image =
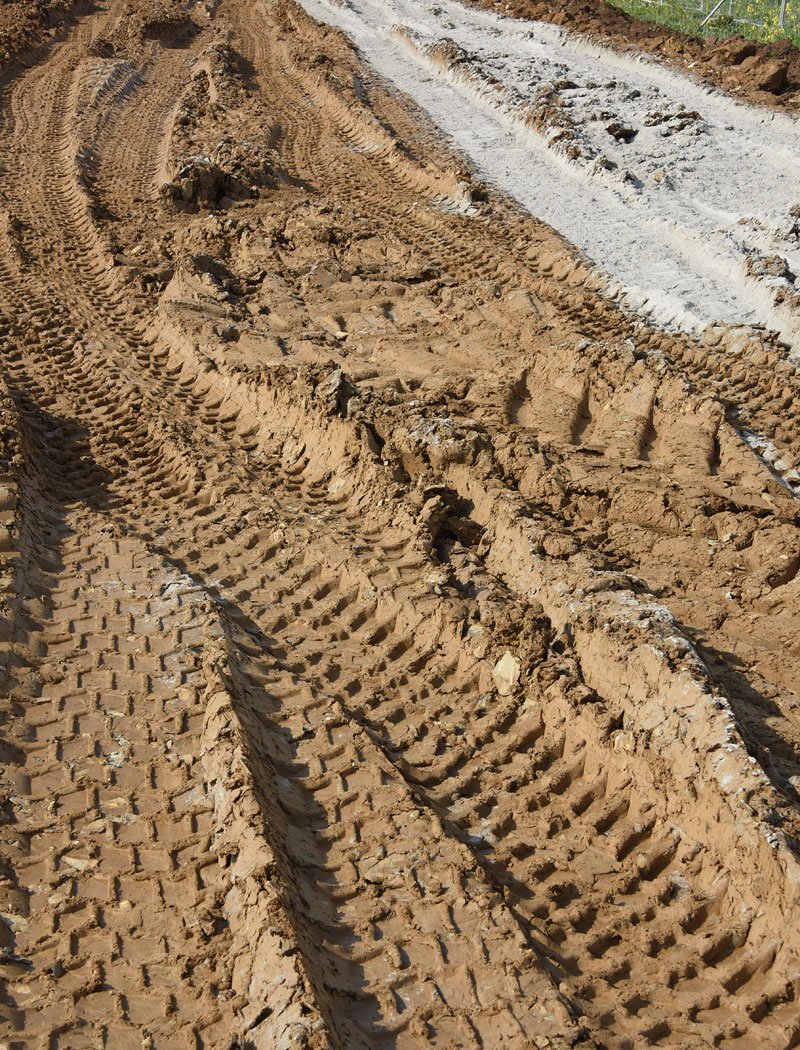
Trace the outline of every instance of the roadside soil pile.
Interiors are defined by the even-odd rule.
[[[3,807],[0,828],[0,1015],[5,1046],[121,1050],[345,1048],[784,1048],[800,1047],[800,634],[800,381],[788,347],[766,330],[713,324],[695,335],[667,332],[620,308],[595,270],[561,236],[485,183],[424,115],[366,65],[340,30],[318,24],[295,2],[112,3],[89,13],[5,87],[0,104],[0,501]]]
[[[599,40],[625,51],[649,53],[737,95],[762,104],[793,110],[800,108],[800,51],[788,40],[764,44],[737,36],[724,38],[714,36],[712,26],[708,36],[700,38],[632,16],[604,0],[572,0],[558,5],[536,0],[467,0],[476,6],[524,19],[533,19],[552,23]]]

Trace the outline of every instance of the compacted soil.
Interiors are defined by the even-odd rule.
[[[659,327],[619,274],[608,277],[456,139],[436,127],[425,99],[402,95],[340,29],[316,21],[293,0],[182,4],[112,0],[74,15],[24,67],[8,68],[0,97],[0,571],[1,607],[0,1040],[8,1050],[467,1048],[665,1047],[782,1050],[800,1046],[800,503],[800,407],[793,297],[792,240],[788,211],[777,251],[740,250],[752,264],[732,293],[745,314],[735,323],[697,311]],[[441,10],[406,16],[392,39],[439,80],[469,49],[424,39]],[[504,65],[444,77],[464,92],[466,126],[490,81],[502,93],[519,70],[512,52]],[[370,17],[356,1],[337,6],[352,35]],[[761,126],[749,111],[745,164],[752,164]],[[643,271],[660,244],[631,239]],[[764,122],[765,164],[776,136],[792,129]],[[531,118],[526,137],[546,136],[552,121]],[[591,151],[591,133],[570,140]]]

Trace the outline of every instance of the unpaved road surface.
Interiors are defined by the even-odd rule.
[[[692,334],[656,327],[607,296],[608,280],[562,237],[478,175],[473,161],[357,54],[346,37],[290,2],[140,6],[116,0],[82,16],[27,67],[7,74],[0,102],[0,251],[3,822],[0,826],[2,1040],[9,1049],[312,1048],[720,1047],[733,1050],[799,1047],[800,608],[800,382],[786,346],[768,332],[716,323]]]

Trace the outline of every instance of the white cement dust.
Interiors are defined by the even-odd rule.
[[[800,242],[789,209],[800,202],[800,125],[793,118],[737,102],[659,64],[615,53],[544,23],[526,22],[466,7],[452,0],[429,4],[406,0],[301,0],[310,15],[344,30],[374,69],[420,105],[471,160],[478,174],[508,193],[578,247],[608,276],[610,294],[619,294],[628,307],[667,327],[693,330],[713,321],[770,326],[800,351],[800,317],[774,305],[775,288],[793,289],[785,277],[754,279],[744,271],[747,256],[781,256],[791,273],[800,275]],[[482,76],[495,77],[507,90],[507,99],[532,100],[555,85],[582,156],[569,161],[551,133],[533,131],[521,124],[519,107],[480,87]],[[466,51],[475,79],[468,83],[430,60],[425,48],[447,38]],[[615,121],[638,132],[630,143],[617,142],[605,129]],[[396,32],[399,27],[409,30],[416,46]]]

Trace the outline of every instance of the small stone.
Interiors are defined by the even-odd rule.
[[[492,673],[499,696],[508,696],[513,692],[520,678],[521,666],[519,661],[507,650],[496,664]]]
[[[672,178],[662,169],[658,169],[653,173],[653,178],[656,184],[668,189],[674,189],[674,184]]]
[[[74,870],[80,872],[84,872],[91,862],[89,860],[65,856],[61,858],[63,862]]]
[[[619,730],[612,735],[613,749],[618,752],[622,751],[631,753],[635,750],[636,742],[634,734],[629,730]]]

